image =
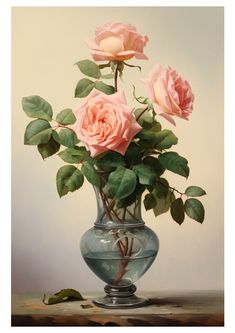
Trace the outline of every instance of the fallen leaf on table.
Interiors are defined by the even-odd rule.
[[[85,300],[81,294],[77,291],[74,289],[63,289],[48,298],[47,302],[45,301],[46,297],[45,293],[42,300],[44,304],[49,305],[50,305],[63,302],[75,301],[81,301]]]

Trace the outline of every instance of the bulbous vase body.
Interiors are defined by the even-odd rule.
[[[97,218],[93,227],[84,234],[81,239],[80,246],[82,255],[89,268],[101,279],[107,284],[105,288],[106,296],[100,299],[94,300],[94,304],[105,307],[119,308],[143,306],[147,300],[137,297],[134,293],[136,289],[134,284],[148,269],[152,264],[159,250],[159,241],[157,236],[150,228],[146,227],[141,217],[141,204],[140,197],[132,204],[123,208],[117,208],[114,200],[107,197],[104,191],[95,188],[98,210]]]

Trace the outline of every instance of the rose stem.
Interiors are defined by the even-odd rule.
[[[114,284],[119,284],[119,283],[124,275],[125,275],[126,271],[126,268],[129,262],[130,258],[132,254],[133,246],[134,239],[132,237],[131,240],[129,251],[127,255],[128,257],[130,257],[123,262],[122,260],[122,265],[121,269],[116,278],[114,282]]]
[[[128,237],[125,237],[125,243],[126,241],[125,248],[125,257],[127,255],[128,249]]]
[[[106,213],[110,220],[112,221],[112,217],[111,216],[105,200],[105,195],[103,191],[101,190],[100,189],[101,196],[104,206]],[[120,253],[121,258],[125,257],[124,256],[124,249],[125,249],[123,244],[119,239],[117,243],[118,249]],[[125,271],[125,261],[124,263],[122,259],[121,262],[121,273],[124,269]],[[117,234],[113,234],[114,236],[114,238],[118,239],[118,235]]]
[[[120,255],[122,259],[124,256],[124,247],[123,243],[119,240],[118,239],[119,236],[118,233],[114,233],[113,235],[116,240],[118,240],[117,244],[120,254]],[[121,264],[123,267],[123,260],[121,259]]]
[[[105,199],[105,197],[103,192],[100,188],[100,192],[101,196],[104,206],[106,213],[106,214],[111,221],[112,221],[112,218],[107,206]]]
[[[113,199],[109,206],[107,208],[108,210],[112,210],[113,207],[115,203],[115,199]],[[100,223],[102,221],[106,213],[105,211],[104,211],[100,219]]]
[[[148,105],[138,116],[136,119],[136,122],[144,113],[145,112],[148,110]]]
[[[134,238],[131,238],[131,242],[129,251],[128,256],[130,257],[132,254],[133,244]]]
[[[136,213],[137,203],[137,199],[134,204],[134,214],[136,217]]]
[[[100,189],[101,196],[105,209],[107,215],[111,221],[113,221],[109,210],[111,205],[112,203],[113,205],[113,201],[110,205],[109,206],[108,208],[106,201],[107,203],[107,197],[106,197],[104,192],[101,190]],[[125,248],[122,242],[121,241],[120,239],[117,243],[121,257],[124,257],[124,252]],[[118,235],[114,234],[116,239],[118,239]],[[116,213],[114,210],[113,212],[116,214]],[[118,217],[118,216],[116,217],[120,220]],[[113,199],[114,203],[116,201],[114,201]]]
[[[111,203],[111,205],[108,201],[108,199],[104,192],[103,191],[103,195],[106,201],[106,203],[108,203],[108,204],[107,208],[110,213],[112,212],[118,220],[119,222],[123,222],[122,221],[118,216],[116,212],[113,208],[114,204],[113,205],[113,200],[115,204],[115,200],[113,199]]]
[[[127,207],[124,207],[123,212],[122,219],[124,224],[124,222],[126,213]]]
[[[123,222],[122,221],[119,217],[117,213],[113,208],[115,204],[115,199],[113,199],[109,205],[107,207],[108,210],[113,212],[113,213],[118,220],[119,222]],[[102,221],[106,213],[106,211],[104,212],[103,213],[100,219],[100,223]]]
[[[119,222],[123,222],[119,217],[115,210],[113,209],[111,209],[111,210],[115,216],[118,220]]]
[[[123,243],[119,240],[118,239],[118,234],[114,234],[114,237],[118,240],[117,243],[118,249],[120,253],[121,260],[120,265],[121,265],[120,270],[120,271],[117,278],[114,282],[114,283],[117,281],[119,283],[121,279],[124,275],[126,271],[125,269],[128,263],[128,260],[126,263],[124,259],[123,261],[126,251],[127,253],[128,249],[127,247],[124,247]],[[112,218],[109,210],[111,205],[111,203],[108,207],[106,202],[107,198],[101,188],[100,191],[101,196],[104,206],[106,213],[110,220],[112,221]],[[116,213],[114,210],[113,212],[116,214]]]
[[[121,267],[120,271],[117,276],[114,282],[114,284],[118,284],[121,280],[123,276],[124,276],[126,272],[126,268],[129,262],[129,259],[125,259],[125,261],[123,260],[121,260]],[[132,252],[133,244],[133,237],[131,240],[130,247],[128,251],[129,244],[128,237],[125,237],[125,242],[124,253],[123,257],[126,256],[130,257]],[[136,217],[129,211],[127,207],[125,207],[123,211],[123,215],[122,218],[124,223],[124,221],[126,212],[127,212],[134,218]]]
[[[114,80],[115,92],[119,91],[117,89],[117,84],[118,70],[118,66],[116,66]]]
[[[135,217],[130,211],[127,207],[126,209],[129,215],[135,219]]]

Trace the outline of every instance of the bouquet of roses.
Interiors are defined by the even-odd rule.
[[[169,210],[174,221],[181,225],[186,215],[202,224],[204,218],[204,208],[201,202],[196,198],[205,194],[204,190],[197,186],[190,186],[183,192],[172,187],[164,176],[164,172],[168,170],[181,176],[188,178],[189,174],[188,160],[170,149],[179,141],[171,130],[162,128],[159,118],[163,117],[175,125],[175,117],[187,119],[192,111],[194,98],[190,85],[176,71],[169,67],[165,69],[158,63],[144,82],[148,91],[148,97],[138,97],[133,85],[133,95],[138,107],[128,105],[123,90],[118,90],[118,79],[122,77],[126,66],[141,68],[127,62],[130,58],[143,59],[148,59],[143,51],[148,40],[147,36],[140,35],[132,25],[113,22],[96,29],[94,42],[88,42],[94,62],[90,60],[81,60],[76,63],[81,73],[87,76],[78,81],[75,91],[75,97],[82,100],[74,110],[68,108],[60,111],[54,119],[51,105],[42,98],[36,95],[23,98],[22,103],[23,109],[28,116],[36,119],[30,122],[25,130],[24,143],[28,145],[36,145],[43,159],[56,154],[67,164],[58,169],[56,178],[57,190],[61,197],[82,187],[85,178],[100,191],[108,215],[111,219],[113,214],[118,214],[118,209],[127,208],[131,205],[144,193],[143,202],[146,210],[153,209],[155,216],[159,215]],[[114,84],[106,84],[111,80]]]

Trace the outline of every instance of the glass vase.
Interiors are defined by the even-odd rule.
[[[132,204],[123,208],[119,208],[114,199],[109,197],[103,188],[95,188],[97,203],[97,217],[93,227],[86,232],[81,239],[80,246],[82,255],[89,268],[102,280],[107,284],[104,289],[106,293],[106,296],[93,300],[96,305],[108,308],[130,308],[143,306],[147,304],[147,300],[136,296],[135,294],[136,288],[134,284],[149,268],[152,264],[159,250],[159,241],[157,236],[150,228],[146,227],[141,215],[141,196],[138,196]]]

